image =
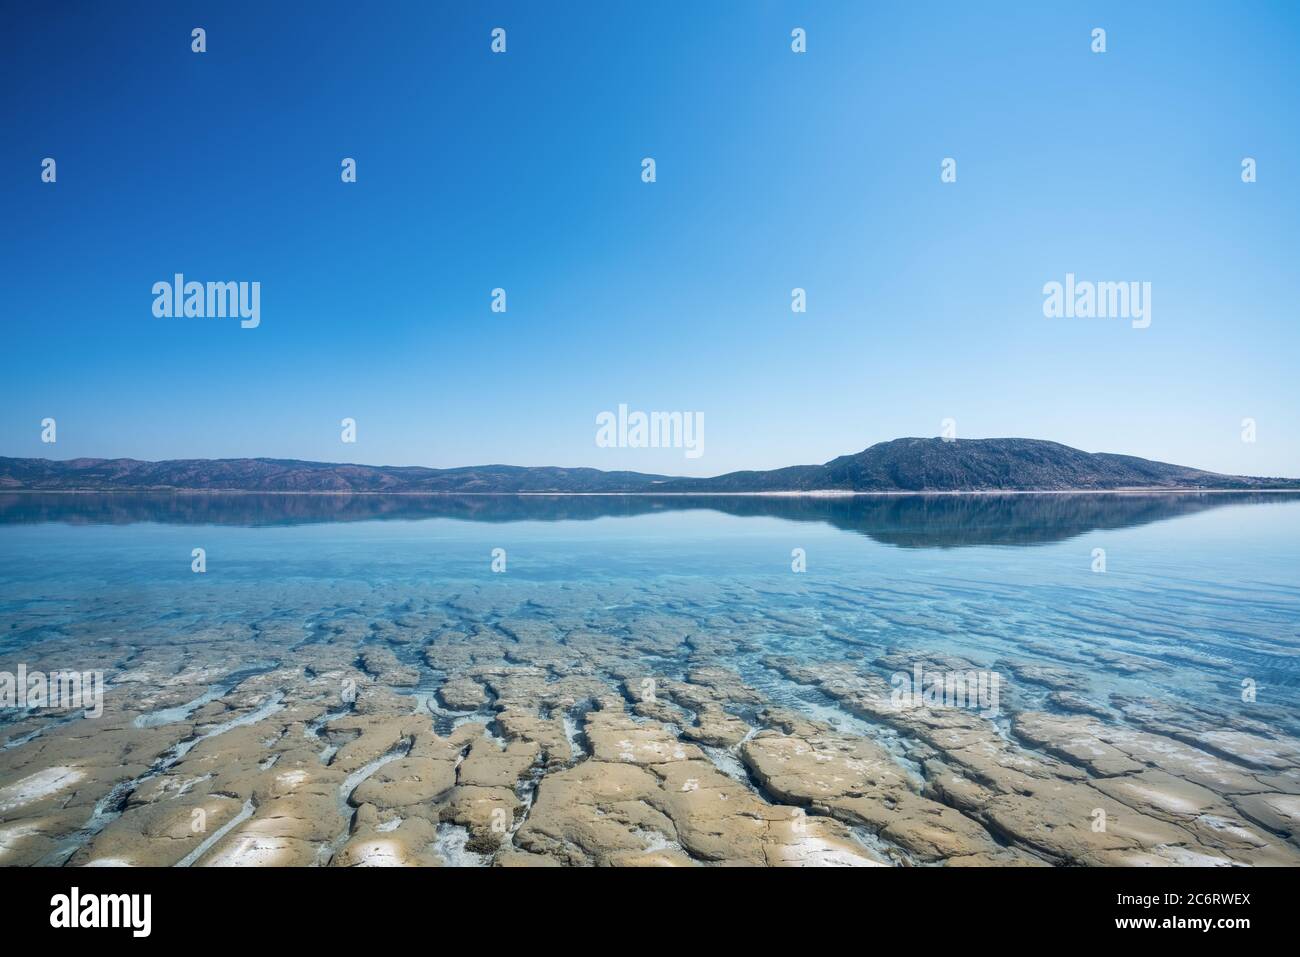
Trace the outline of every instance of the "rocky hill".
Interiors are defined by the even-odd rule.
[[[445,469],[338,464],[276,459],[198,459],[149,462],[130,459],[76,459],[63,461],[0,457],[0,490],[189,490],[277,492],[520,493],[734,493],[837,491],[874,492],[1085,491],[1135,489],[1300,489],[1300,480],[1227,475],[1130,456],[1085,452],[1049,441],[1011,438],[946,441],[940,439],[901,438],[817,465],[794,466],[767,471],[740,471],[708,478],[681,478],[624,471],[495,465]]]

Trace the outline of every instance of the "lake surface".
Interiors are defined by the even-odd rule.
[[[796,736],[816,751],[860,739],[890,759],[904,787],[988,830],[970,837],[995,864],[1019,855],[1048,863],[1121,863],[1113,854],[1165,854],[1158,863],[1188,863],[1195,854],[1234,864],[1294,853],[1288,814],[1299,814],[1300,714],[1300,496],[1200,494],[693,498],[0,494],[0,671],[103,670],[108,687],[104,717],[13,706],[0,712],[0,863],[153,862],[160,851],[133,807],[207,750],[249,763],[250,780],[220,791],[212,768],[175,801],[216,794],[218,817],[266,805],[254,765],[285,766],[242,733],[263,723],[287,741],[289,717],[320,739],[314,765],[344,800],[336,835],[238,837],[258,821],[246,817],[189,863],[226,853],[223,863],[340,863],[364,833],[410,863],[503,863],[516,854],[595,864],[612,852],[572,821],[531,820],[549,775],[602,759],[596,711],[703,748],[702,762],[763,807],[800,807],[843,828],[817,840],[849,842],[879,863],[941,863],[956,855],[845,804],[842,812],[780,782],[762,745]],[[963,728],[1033,760],[1074,787],[1141,777],[1149,807],[1106,785],[1105,796],[1192,837],[1118,837],[1092,848],[1085,832],[1064,849],[1020,821],[1014,808],[944,791],[937,776],[957,766],[983,788],[1017,790],[943,737],[954,718],[882,717],[865,698],[920,666],[947,672],[977,669],[1001,680],[996,714],[957,709]],[[395,806],[355,799],[369,761],[332,771],[336,755],[376,729],[340,726],[339,715],[424,715],[439,742],[480,721],[495,749],[530,748],[498,847],[455,797],[471,785]],[[651,853],[697,864],[730,859],[694,835],[696,808],[674,811],[654,797],[642,799],[673,823],[628,825]],[[1174,802],[1149,798],[1155,771],[1171,775],[1206,805],[1194,819],[1225,818],[1254,837],[1215,840],[1212,826],[1181,820]],[[1173,759],[1161,763],[1156,735],[1254,778],[1215,789]],[[1125,753],[1122,773],[1058,742],[1081,733]],[[512,708],[564,729],[567,752],[542,729],[511,724]],[[369,832],[349,814],[359,806],[377,807],[389,830]],[[88,753],[98,728],[113,760],[90,767]],[[860,782],[836,800],[870,800],[870,787]],[[351,681],[366,708],[332,690]],[[785,712],[819,723],[820,730],[792,726]],[[193,549],[204,549],[206,571],[193,571]],[[545,686],[572,687],[557,705]],[[410,763],[387,747],[373,759]],[[1117,746],[1110,735],[1147,735]]]

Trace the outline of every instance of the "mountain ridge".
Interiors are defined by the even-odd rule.
[[[377,466],[272,458],[146,460],[82,458],[66,460],[0,457],[0,491],[202,491],[475,494],[695,494],[1036,491],[1215,490],[1300,489],[1300,479],[1230,475],[1113,453],[1089,453],[1047,440],[1012,438],[947,440],[908,437],[877,443],[858,453],[840,456],[820,465],[798,465],[763,471],[739,471],[706,478],[678,477],[647,473],[579,468],[491,465],[438,469],[416,466]]]

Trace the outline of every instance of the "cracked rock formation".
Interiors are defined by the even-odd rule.
[[[65,630],[55,612],[33,607],[19,624],[42,637],[23,649],[31,665],[70,659],[105,672],[109,688],[102,717],[52,712],[11,714],[0,726],[0,865],[321,866],[801,866],[1300,865],[1300,743],[1288,712],[1274,704],[1234,709],[1230,698],[1186,700],[1098,688],[1079,651],[1038,642],[985,655],[882,647],[846,629],[818,628],[797,614],[747,612],[757,597],[739,585],[683,584],[655,610],[632,584],[600,583],[584,605],[618,610],[617,616],[593,617],[541,586],[465,588],[419,599],[398,585],[339,582],[330,613],[299,605],[293,589],[266,584],[235,595],[254,621],[230,622],[214,597],[192,631],[109,609],[91,639]],[[1000,707],[899,706],[890,677],[919,666],[944,672],[995,669],[1003,681]],[[1094,661],[1117,682],[1164,674],[1173,666],[1220,668],[1213,656],[1189,650],[1155,657],[1134,640],[1106,649]],[[822,655],[782,653],[790,635],[818,636]],[[939,632],[946,625],[934,616],[890,612],[891,620]],[[851,600],[827,591],[824,607]]]

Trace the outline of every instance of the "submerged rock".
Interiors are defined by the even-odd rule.
[[[79,652],[118,675],[101,718],[26,716],[7,726],[0,750],[0,864],[104,865],[556,866],[1116,865],[1300,864],[1300,746],[1277,706],[1235,710],[1221,699],[1151,698],[1114,690],[1164,673],[1176,656],[1145,654],[1135,637],[1118,644],[1087,671],[1092,649],[1039,642],[990,654],[886,648],[886,628],[962,638],[957,621],[919,608],[886,608],[872,596],[789,585],[790,608],[762,615],[748,608],[765,597],[745,584],[685,582],[655,610],[646,589],[624,581],[594,584],[582,609],[552,588],[513,580],[508,588],[468,585],[417,600],[399,583],[336,582],[336,607],[293,615],[295,594],[272,586],[240,595],[247,604],[266,603],[259,626],[214,620],[185,633],[164,622],[147,625],[139,642],[119,621]],[[888,676],[919,664],[937,671],[1003,667],[1012,678],[999,710],[896,706]],[[824,623],[798,611],[808,595],[865,623]],[[767,655],[782,646],[772,632],[809,642],[809,653]],[[75,638],[55,636],[43,648],[66,656]]]

